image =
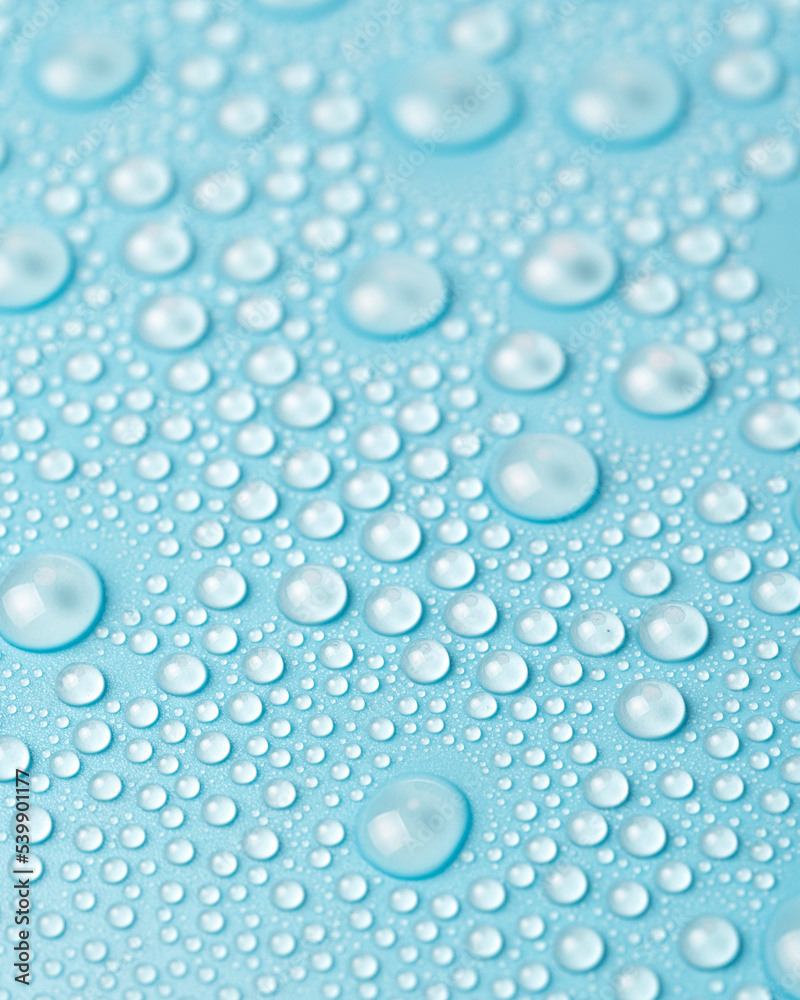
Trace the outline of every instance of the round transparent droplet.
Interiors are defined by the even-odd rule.
[[[518,281],[523,292],[542,305],[575,308],[588,305],[609,293],[617,278],[618,264],[614,254],[594,236],[580,231],[563,230],[547,233],[529,246],[522,258],[518,273]]]
[[[98,668],[92,665],[83,663],[74,663],[63,668],[59,673],[56,679],[56,693],[61,701],[72,706],[80,706],[92,704],[101,698],[105,690],[105,677]]]
[[[636,349],[625,357],[617,374],[617,388],[622,400],[638,412],[652,416],[667,416],[686,412],[702,402],[709,390],[710,381],[702,362],[693,352],[677,344],[650,344]]]
[[[631,562],[624,570],[622,576],[622,584],[627,591],[636,596],[656,596],[666,592],[672,581],[672,574],[667,564],[660,560],[647,557],[642,557]]]
[[[60,35],[58,41],[47,50],[45,56],[36,64],[36,81],[47,96],[60,102],[81,105],[104,104],[133,85],[142,70],[143,60],[142,54],[132,40],[120,34],[81,33]]]
[[[486,595],[476,591],[467,591],[456,595],[449,601],[445,608],[445,621],[449,629],[462,637],[474,637],[487,634],[493,629],[497,621],[497,609],[493,601]]]
[[[573,124],[589,137],[601,139],[610,146],[617,142],[625,145],[656,141],[673,128],[681,117],[684,105],[683,89],[677,74],[663,62],[647,57],[619,55],[612,59],[602,59],[583,72],[571,89],[567,103],[567,112]]]
[[[549,642],[556,634],[558,627],[555,617],[548,610],[539,608],[532,608],[521,611],[515,622],[514,629],[517,638],[527,645],[542,645]]]
[[[0,633],[9,643],[20,648],[37,652],[51,651],[75,644],[93,627],[102,610],[104,597],[102,581],[93,567],[79,557],[60,553],[44,553],[37,555],[23,556],[11,561],[10,566],[0,584]]]
[[[407,879],[428,878],[451,864],[464,842],[470,827],[470,808],[466,797],[456,786],[439,777],[414,775],[390,780],[369,795],[362,806],[358,822],[358,847],[365,859],[376,868],[396,878]]]
[[[528,680],[528,667],[525,661],[519,654],[512,651],[497,651],[487,653],[482,659],[478,667],[477,680],[484,689],[494,694],[509,694],[520,690]]]
[[[681,956],[693,967],[702,970],[716,970],[728,966],[739,954],[741,943],[739,934],[735,926],[728,920],[718,915],[703,915],[691,919],[681,931],[678,945]]]
[[[573,516],[589,503],[597,490],[599,475],[597,464],[592,454],[582,445],[573,439],[553,434],[523,434],[502,446],[495,455],[490,467],[489,484],[496,499],[506,510],[523,518],[535,521],[554,521]]]
[[[385,99],[391,120],[403,136],[414,143],[423,158],[436,154],[438,148],[455,149],[485,143],[495,138],[510,125],[515,111],[516,99],[510,86],[499,72],[465,56],[437,57],[424,63],[405,64],[393,73],[386,90]]]
[[[359,331],[374,337],[389,338],[411,335],[421,331],[439,319],[448,305],[449,293],[442,275],[434,265],[407,254],[399,253],[388,253],[369,258],[357,266],[348,276],[343,284],[340,299],[342,311],[349,322]]]
[[[25,223],[5,226],[0,244],[0,310],[23,310],[42,304],[57,294],[66,284],[72,271],[72,262],[68,248],[58,235],[43,227]]]
[[[209,324],[208,315],[204,307],[197,299],[187,294],[158,296],[146,304],[137,318],[136,327],[140,339],[150,346],[166,351],[184,350],[197,344],[206,334]]]
[[[423,639],[412,642],[404,650],[402,656],[402,663],[403,669],[407,676],[416,683],[427,684],[435,683],[447,675],[450,668],[450,657],[445,647],[436,640]]]
[[[615,712],[618,723],[625,732],[638,739],[647,740],[661,739],[674,733],[683,723],[686,713],[685,701],[677,688],[667,682],[658,680],[642,680],[629,685],[624,689],[617,700]]]
[[[793,574],[785,571],[775,571],[759,575],[754,578],[750,587],[750,596],[753,603],[758,609],[768,614],[781,615],[787,615],[797,610],[800,605],[800,579]]]
[[[752,407],[746,412],[741,425],[742,433],[748,442],[761,450],[779,452],[788,451],[797,447],[800,442],[800,410],[794,405],[785,401],[767,400]]]
[[[625,641],[625,628],[618,616],[611,612],[597,609],[582,612],[574,619],[570,628],[570,640],[574,648],[579,652],[591,656],[606,656],[619,649]]]
[[[281,579],[277,594],[278,607],[292,621],[302,625],[319,624],[335,619],[344,609],[348,596],[346,584],[339,573],[332,568],[319,565],[307,564],[286,572]]]
[[[121,162],[110,171],[106,181],[107,190],[114,200],[127,208],[144,209],[156,207],[165,201],[172,192],[174,185],[174,176],[171,167],[160,158],[152,156],[132,156]]]
[[[566,359],[563,351],[557,342],[545,334],[532,331],[519,331],[494,340],[487,353],[485,364],[489,375],[500,387],[519,392],[536,392],[549,387],[559,380],[565,369]]]
[[[383,635],[400,635],[410,632],[418,623],[422,615],[422,603],[416,592],[410,588],[393,585],[387,585],[378,588],[369,595],[365,603],[364,614],[365,621],[375,631]]]
[[[700,653],[707,643],[709,634],[708,624],[702,614],[690,605],[676,602],[654,605],[642,617],[639,628],[639,640],[645,652],[659,661],[670,662],[686,660]]]
[[[362,546],[374,558],[384,562],[400,562],[410,558],[418,549],[422,540],[422,533],[418,523],[408,514],[393,511],[374,515],[366,522],[362,534]]]

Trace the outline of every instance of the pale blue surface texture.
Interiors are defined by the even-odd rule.
[[[800,996],[800,867],[797,830],[800,777],[800,284],[800,8],[794,0],[603,2],[588,0],[145,0],[118,3],[0,0],[0,764],[2,862],[0,1000],[590,1000],[798,1000]],[[13,781],[17,767],[32,773],[32,987],[12,982]]]

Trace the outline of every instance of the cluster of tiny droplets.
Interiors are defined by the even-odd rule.
[[[410,0],[167,0],[27,6],[0,1],[0,343],[0,778],[9,817],[17,768],[32,774],[33,1000],[397,1000],[800,999],[800,912],[796,844],[800,748],[800,577],[797,573],[800,391],[796,266],[800,14],[796,2],[418,2]],[[6,977],[15,937],[10,927],[0,943]],[[0,1000],[23,995],[2,979]]]

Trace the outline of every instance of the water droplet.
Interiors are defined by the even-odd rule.
[[[281,578],[277,595],[279,609],[292,621],[302,625],[319,624],[335,619],[344,609],[348,596],[346,584],[338,572],[328,567],[308,564],[289,571]]]
[[[471,818],[469,804],[462,792],[448,781],[435,776],[416,775],[393,779],[368,798],[361,811],[358,827],[358,842],[360,851],[368,862],[388,874],[400,879],[419,879],[431,877],[451,864],[461,848],[468,834]]]
[[[566,361],[563,351],[556,341],[545,334],[531,331],[519,331],[494,340],[487,354],[486,365],[488,374],[500,387],[519,392],[536,392],[553,385],[564,372]]]
[[[388,512],[374,515],[367,521],[362,534],[362,543],[365,549],[372,557],[384,562],[399,562],[410,558],[418,549],[422,540],[422,534],[419,525],[409,514]]]
[[[754,578],[750,587],[750,596],[756,608],[769,614],[782,615],[792,614],[800,605],[800,579],[791,573],[774,571],[760,575]]]
[[[516,637],[522,642],[528,645],[542,645],[549,642],[556,634],[558,626],[553,614],[545,609],[533,608],[521,612],[517,618],[514,627]]]
[[[528,667],[524,659],[518,654],[512,651],[497,651],[487,653],[482,659],[478,668],[477,678],[482,687],[495,694],[508,694],[520,690],[528,680]]]
[[[60,700],[71,706],[82,706],[92,704],[101,698],[105,690],[106,683],[103,674],[94,666],[82,663],[74,663],[62,669],[56,679],[56,692]]]
[[[586,973],[599,965],[605,954],[605,944],[603,938],[593,929],[587,926],[579,925],[573,925],[562,930],[557,936],[554,946],[554,954],[556,959],[563,968],[569,972],[578,973]]]
[[[672,684],[658,680],[642,680],[629,685],[624,689],[617,701],[615,712],[617,720],[624,731],[638,739],[651,740],[663,738],[672,734],[682,725],[686,712],[685,702],[679,691]]]
[[[140,338],[146,343],[161,350],[170,351],[184,350],[197,344],[205,335],[208,329],[209,321],[207,313],[201,303],[190,295],[175,295],[159,296],[147,303],[140,313],[137,320],[137,331]]]
[[[38,62],[36,70],[36,81],[46,95],[58,101],[73,104],[104,104],[133,85],[143,70],[143,55],[130,40],[110,35],[63,35]]]
[[[360,332],[377,337],[399,337],[418,333],[439,319],[448,305],[449,293],[439,270],[431,264],[406,254],[392,253],[373,258],[358,265],[345,280],[341,293],[341,306],[346,319]]]
[[[510,125],[515,111],[516,101],[513,91],[498,71],[464,57],[449,56],[435,59],[423,64],[405,65],[395,71],[387,89],[385,98],[391,119],[404,137],[416,144],[421,163],[439,148],[457,149],[487,142],[495,138]]]
[[[29,765],[30,757],[30,752],[26,744],[16,737],[8,735],[0,736],[0,781],[11,781],[16,778],[18,770],[26,771]]]
[[[500,504],[508,511],[529,520],[540,521],[553,521],[573,516],[589,503],[596,491],[599,480],[597,464],[591,453],[580,443],[569,438],[552,434],[524,434],[503,445],[496,454],[491,466],[489,480],[492,491]]]
[[[703,364],[694,353],[683,347],[673,344],[651,344],[636,349],[624,358],[617,376],[617,388],[622,400],[638,412],[653,416],[665,416],[683,413],[699,405],[708,393],[710,381]]]
[[[800,442],[800,409],[788,402],[768,400],[757,404],[748,410],[742,422],[742,433],[749,443],[760,449],[767,451],[787,451],[797,447]]]
[[[91,629],[100,615],[103,604],[103,584],[97,573],[88,563],[76,556],[52,553],[23,557],[14,562],[0,584],[0,634],[10,643],[22,649],[39,652],[50,651],[73,645]]]
[[[625,628],[618,616],[610,612],[599,610],[591,610],[580,613],[574,620],[570,628],[570,641],[576,650],[590,656],[606,656],[620,648],[625,640]]]
[[[406,587],[387,585],[376,589],[368,597],[365,605],[364,616],[369,627],[383,635],[398,635],[410,632],[418,623],[422,614],[422,604],[416,592]]]
[[[602,298],[609,293],[617,278],[618,264],[612,252],[594,236],[582,232],[569,230],[549,233],[535,241],[526,251],[519,267],[518,278],[520,286],[525,293],[542,305],[557,307],[583,307]]]
[[[703,915],[690,920],[681,931],[679,942],[679,949],[682,956],[693,967],[703,970],[713,970],[723,968],[731,963],[740,951],[740,939],[737,929],[725,918],[714,915]]]
[[[637,596],[656,596],[667,590],[672,581],[672,575],[668,566],[660,560],[644,557],[631,562],[625,569],[622,576],[622,584],[628,592]]]
[[[417,683],[429,684],[434,683],[446,676],[450,668],[450,657],[445,647],[435,640],[416,640],[408,645],[403,653],[402,660],[403,670],[409,678]]]
[[[111,170],[106,181],[107,189],[112,198],[125,207],[136,209],[144,209],[156,207],[168,199],[173,190],[175,180],[171,167],[160,158],[149,156],[134,156],[123,161]]]
[[[672,70],[655,59],[619,55],[612,59],[605,59],[592,65],[572,88],[567,102],[567,112],[574,125],[587,135],[599,138],[609,145],[616,143],[631,144],[656,141],[676,126],[683,112],[684,96],[681,84]]]
[[[157,682],[160,688],[169,694],[181,696],[186,696],[196,693],[205,685],[208,677],[208,672],[203,662],[193,655],[184,653],[175,653],[164,658],[159,665],[157,672]]]
[[[0,246],[0,309],[11,310],[22,310],[41,305],[61,291],[69,279],[72,271],[71,257],[67,247],[58,235],[43,227],[27,224],[19,224],[6,227]]]
[[[642,618],[639,628],[639,637],[643,650],[656,659],[666,662],[681,661],[696,655],[706,646],[709,634],[708,624],[702,614],[689,604],[675,602],[655,605],[648,610]]]

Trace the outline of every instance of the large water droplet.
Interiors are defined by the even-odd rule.
[[[591,453],[577,441],[563,436],[551,434],[523,434],[504,445],[495,456],[490,469],[489,482],[496,499],[509,512],[533,521],[553,521],[573,516],[589,503],[596,491],[599,479],[597,464]]]
[[[495,694],[508,694],[520,690],[528,680],[528,667],[524,659],[517,652],[500,650],[487,653],[482,659],[478,668],[477,678],[482,687]]]
[[[753,602],[758,609],[769,614],[782,615],[792,614],[800,605],[800,579],[793,574],[785,571],[775,571],[755,576],[750,588],[750,595]]]
[[[389,253],[363,262],[354,269],[346,279],[341,290],[341,306],[345,316],[360,332],[377,337],[396,337],[418,333],[433,323],[442,315],[449,301],[449,293],[440,271],[431,264],[410,255],[401,253]]]
[[[167,656],[160,663],[158,667],[156,677],[158,685],[167,693],[179,696],[185,696],[196,693],[205,685],[208,677],[208,672],[204,663],[194,655],[183,653],[175,653]]]
[[[206,334],[208,327],[208,316],[204,307],[193,296],[183,295],[169,295],[155,298],[144,307],[137,320],[137,330],[141,339],[151,346],[166,351],[184,350],[198,343]]]
[[[693,967],[704,970],[713,970],[723,968],[731,963],[740,951],[740,937],[734,925],[724,918],[716,915],[703,915],[690,920],[681,931],[679,942],[679,950],[684,959]]]
[[[427,878],[446,868],[454,859],[465,841],[470,825],[470,810],[468,801],[459,788],[442,778],[424,775],[415,775],[391,780],[368,798],[361,811],[358,828],[359,848],[367,861],[388,874],[401,879],[418,879]]]
[[[307,564],[288,571],[281,579],[278,589],[277,598],[280,609],[292,621],[304,625],[324,623],[337,617],[344,609],[348,596],[346,584],[339,573],[335,570],[326,566]]]
[[[450,666],[450,658],[446,648],[440,643],[435,640],[416,640],[408,645],[403,652],[402,661],[403,670],[409,678],[417,683],[430,684],[442,679],[448,673]]]
[[[44,227],[26,224],[19,224],[7,227],[0,242],[0,309],[21,310],[40,305],[58,293],[69,279],[72,268],[70,253],[60,237]]]
[[[23,649],[40,652],[54,650],[74,644],[90,630],[100,615],[103,604],[103,584],[98,574],[88,563],[76,556],[54,553],[45,553],[21,558],[14,562],[0,584],[0,633],[9,643]]]
[[[654,58],[621,56],[602,60],[586,70],[572,89],[568,99],[567,112],[573,123],[586,134],[611,146],[615,143],[629,144],[656,140],[676,125],[683,109],[684,99],[681,84],[673,71]]]
[[[795,895],[781,901],[771,914],[763,943],[763,955],[768,972],[774,981],[788,997],[800,998],[800,978],[797,973],[800,968],[800,896]]]
[[[497,339],[492,344],[487,354],[486,369],[491,378],[500,386],[517,392],[535,392],[551,386],[560,378],[565,368],[566,360],[563,351],[556,341],[545,334],[532,331],[519,331]]]
[[[39,60],[36,70],[36,78],[39,85],[48,96],[61,102],[79,104],[106,103],[133,85],[143,68],[143,55],[131,40],[119,36],[82,34],[63,37]]]
[[[406,138],[416,143],[422,162],[440,147],[454,149],[479,144],[494,138],[510,124],[515,108],[515,97],[510,87],[497,70],[465,58],[452,56],[435,59],[425,64],[404,66],[395,72],[387,90],[386,100],[392,121]]]
[[[377,632],[383,635],[399,635],[411,631],[418,623],[422,614],[422,603],[415,591],[407,587],[387,585],[374,590],[368,597],[365,606],[364,616],[368,625]]]
[[[93,665],[81,663],[74,663],[62,669],[56,679],[56,692],[60,700],[71,706],[82,706],[94,703],[102,696],[105,690],[105,676]]]
[[[578,231],[567,230],[548,233],[537,240],[526,250],[519,267],[518,278],[521,289],[534,300],[546,306],[575,308],[585,306],[605,296],[612,289],[618,274],[618,265],[614,254],[594,236]]]
[[[620,648],[625,640],[625,628],[618,616],[609,611],[597,610],[589,610],[577,615],[570,628],[570,640],[576,650],[590,656],[606,656]]]
[[[641,680],[628,685],[618,697],[615,712],[617,720],[624,731],[638,739],[649,740],[661,739],[674,733],[683,723],[686,712],[685,702],[681,694],[672,684],[658,680]]]
[[[790,403],[783,401],[767,400],[755,405],[747,411],[742,422],[742,432],[747,441],[756,447],[766,451],[787,451],[797,447],[800,442],[800,409]]]
[[[26,771],[30,760],[30,752],[26,744],[16,737],[9,735],[2,735],[0,739],[0,781],[11,781],[16,778],[18,770]]]
[[[642,618],[639,627],[639,638],[644,651],[656,659],[667,662],[685,660],[698,654],[705,647],[709,634],[708,624],[702,614],[690,605],[683,603],[667,603],[656,605],[649,609]]]
[[[617,376],[617,386],[621,399],[638,412],[654,416],[663,416],[683,413],[697,406],[705,397],[711,384],[703,364],[695,354],[686,348],[673,344],[651,344],[636,349],[624,358]]]

